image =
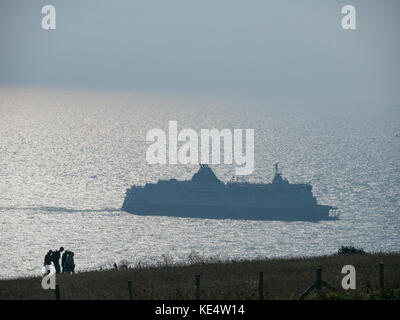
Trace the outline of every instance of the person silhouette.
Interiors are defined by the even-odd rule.
[[[66,261],[69,254],[69,251],[67,250],[65,250],[62,256],[61,261],[62,273],[66,272]]]
[[[63,246],[62,248],[61,246],[60,249],[53,252],[52,257],[52,261],[53,263],[57,274],[59,274],[61,270],[60,267],[60,263],[59,263],[61,251],[62,253],[64,250]]]
[[[49,250],[45,256],[44,261],[45,273],[46,275],[50,273],[50,268],[52,261],[52,257],[53,251],[51,250]]]
[[[63,272],[68,273],[74,273],[75,266],[74,259],[74,253],[71,251],[66,251],[67,254],[66,255],[64,263]],[[64,255],[63,256],[64,258]]]
[[[74,253],[71,251],[70,251],[66,261],[66,264],[68,272],[74,273],[75,268],[74,257]]]

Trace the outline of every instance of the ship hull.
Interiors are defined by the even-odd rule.
[[[336,218],[329,215],[331,206],[318,205],[310,208],[271,208],[249,207],[235,207],[203,205],[172,204],[144,203],[125,203],[122,209],[123,210],[136,215],[155,216],[167,216],[178,217],[201,218],[224,219],[259,220],[290,221],[311,221],[332,220]]]

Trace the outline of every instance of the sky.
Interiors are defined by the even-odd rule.
[[[308,103],[353,104],[361,106],[371,104],[379,106],[400,105],[400,35],[400,0],[348,0],[344,1],[316,0],[141,0],[0,0],[0,85],[45,86],[68,87],[210,94],[247,97],[263,97]],[[344,30],[341,25],[341,7],[349,4],[356,8],[357,30]],[[41,29],[42,6],[52,4],[56,9],[56,30]]]

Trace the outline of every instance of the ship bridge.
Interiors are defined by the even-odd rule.
[[[200,168],[198,172],[194,174],[191,180],[192,182],[211,183],[215,183],[222,184],[222,183],[216,176],[210,167],[206,164],[200,164]]]

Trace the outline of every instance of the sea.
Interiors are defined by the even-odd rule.
[[[45,254],[62,246],[75,253],[76,271],[110,268],[115,263],[126,263],[133,266],[167,263],[183,263],[193,256],[217,258],[221,260],[311,256],[335,254],[341,246],[355,246],[369,252],[400,252],[400,107],[396,105],[335,105],[330,102],[305,104],[297,102],[254,98],[242,99],[212,95],[144,92],[63,88],[0,87],[0,279],[41,275]],[[278,162],[283,176],[293,183],[310,183],[319,203],[337,207],[341,219],[334,221],[298,222],[201,219],[135,215],[120,210],[128,187],[166,179],[188,180],[198,169],[198,165],[149,165],[146,160],[146,134],[150,129],[160,128],[168,132],[169,120],[177,120],[178,129],[254,129],[255,149],[255,167],[253,173],[241,179],[253,182],[271,182],[274,172],[273,164]],[[220,179],[227,183],[235,174],[235,165],[210,165]]]

